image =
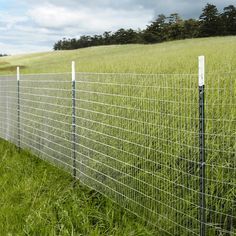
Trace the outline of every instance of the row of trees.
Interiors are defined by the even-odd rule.
[[[0,57],[4,57],[9,55],[6,54],[1,54],[0,52]]]
[[[54,50],[66,50],[82,48],[93,46],[104,45],[140,43],[141,44],[156,43],[173,40],[191,38],[215,36],[236,35],[236,7],[232,5],[225,7],[222,13],[218,11],[217,6],[208,3],[203,9],[199,19],[189,19],[185,20],[181,18],[179,14],[175,13],[167,17],[162,14],[160,15],[143,30],[124,29],[122,28],[115,32],[105,32],[101,35],[87,36],[82,36],[78,39],[63,39],[54,44]]]

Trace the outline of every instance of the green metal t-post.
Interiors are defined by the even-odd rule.
[[[17,126],[18,132],[17,130],[18,135],[17,140],[18,151],[20,152],[21,143],[20,138],[21,138],[20,129],[20,69],[21,68],[17,67]]]
[[[205,119],[204,96],[205,66],[205,57],[200,55],[199,60],[199,161],[200,169],[199,167],[200,173],[200,213],[200,236],[205,236],[206,234],[206,208],[205,189],[205,166],[206,168],[205,161]]]
[[[76,104],[76,90],[75,92],[76,86],[76,81],[75,76],[76,78],[75,69],[75,63],[73,60],[72,65],[72,150],[73,168],[74,186],[75,188],[76,179],[77,175],[76,164],[76,129],[76,116],[75,118],[76,112],[75,106]]]

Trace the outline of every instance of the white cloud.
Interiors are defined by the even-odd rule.
[[[9,13],[8,13],[1,11],[0,12],[0,24],[1,30],[8,29],[8,30],[15,26],[17,24],[26,22],[28,19],[28,17],[24,16],[15,16]]]
[[[80,33],[85,34],[88,32],[98,32],[102,33],[103,31],[110,30],[115,30],[122,27],[127,28],[133,28],[144,27],[152,18],[153,14],[152,10],[147,10],[139,8],[134,10],[128,9],[129,10],[119,9],[117,10],[109,7],[103,9],[99,8],[93,9],[82,6],[75,9],[59,6],[54,5],[52,4],[46,3],[40,6],[36,6],[29,10],[29,15],[33,20],[36,24],[42,27],[56,29],[61,29],[62,31],[68,27],[74,29],[74,34]]]

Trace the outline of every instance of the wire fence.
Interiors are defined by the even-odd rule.
[[[235,99],[236,88],[235,73],[206,74],[205,85],[198,83],[204,73],[200,66],[199,74],[158,74],[154,75],[140,74],[78,73],[73,72],[71,82],[71,73],[57,74],[18,75],[18,79],[12,76],[0,76],[0,137],[16,144],[19,148],[31,150],[36,155],[69,172],[84,184],[103,194],[157,228],[160,235],[236,235],[236,103]]]

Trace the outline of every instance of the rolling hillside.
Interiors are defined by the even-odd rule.
[[[70,72],[72,59],[76,61],[76,70],[79,72],[124,72],[147,73],[197,73],[197,57],[202,54],[206,56],[207,64],[207,72],[213,72],[220,71],[227,72],[236,69],[236,37],[217,37],[215,38],[190,39],[151,45],[144,45],[104,46],[68,51],[62,51],[24,55],[12,56],[4,58],[0,58],[0,74],[15,73],[15,66],[22,66],[22,73],[39,73]]]

